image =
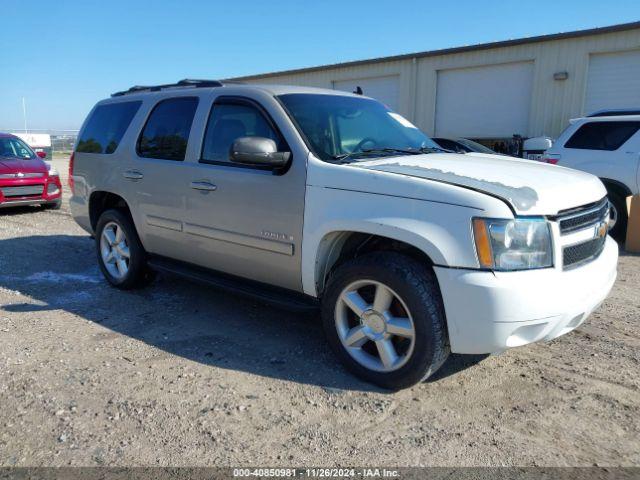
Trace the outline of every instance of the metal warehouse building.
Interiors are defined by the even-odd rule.
[[[569,119],[601,109],[640,107],[640,21],[608,27],[380,58],[236,78],[247,83],[275,83],[312,86],[350,91],[361,87],[365,95],[377,98],[412,121],[432,136],[458,136],[482,140],[486,143],[519,135],[526,138],[547,135],[555,138],[567,125]]]

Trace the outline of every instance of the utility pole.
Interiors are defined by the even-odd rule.
[[[26,134],[27,132],[27,123],[26,108],[26,104],[25,97],[22,97],[23,114],[24,122],[24,130]]]

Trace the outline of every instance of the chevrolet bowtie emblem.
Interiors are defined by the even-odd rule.
[[[19,172],[15,174],[15,177],[21,178],[25,176],[25,174],[21,172]]]
[[[608,227],[607,222],[601,222],[597,228],[596,233],[596,237],[599,238],[606,236],[608,229]]]

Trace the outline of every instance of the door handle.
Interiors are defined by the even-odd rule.
[[[143,178],[143,174],[141,172],[134,170],[130,170],[123,172],[123,176],[128,179],[133,180],[140,180]]]
[[[209,182],[203,181],[195,181],[191,183],[191,188],[196,190],[205,191],[215,191],[217,188],[217,186]]]

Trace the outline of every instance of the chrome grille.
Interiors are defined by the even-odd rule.
[[[30,185],[28,186],[4,187],[0,188],[5,198],[6,197],[15,197],[30,196],[41,195],[43,191],[44,185]]]
[[[562,212],[557,217],[560,229],[561,235],[564,235],[593,226],[597,225],[604,221],[608,221],[609,213],[609,203],[606,197],[598,202]]]
[[[590,261],[599,256],[604,247],[606,239],[606,235],[575,245],[569,246],[563,248],[563,265],[564,269],[574,268]]]
[[[558,223],[561,236],[567,236],[562,249],[563,269],[571,269],[592,261],[600,255],[605,245],[610,206],[606,197],[599,201],[568,210],[562,211],[554,218]],[[574,233],[583,241],[579,243],[572,242]],[[584,239],[587,233],[591,233],[590,238]]]

